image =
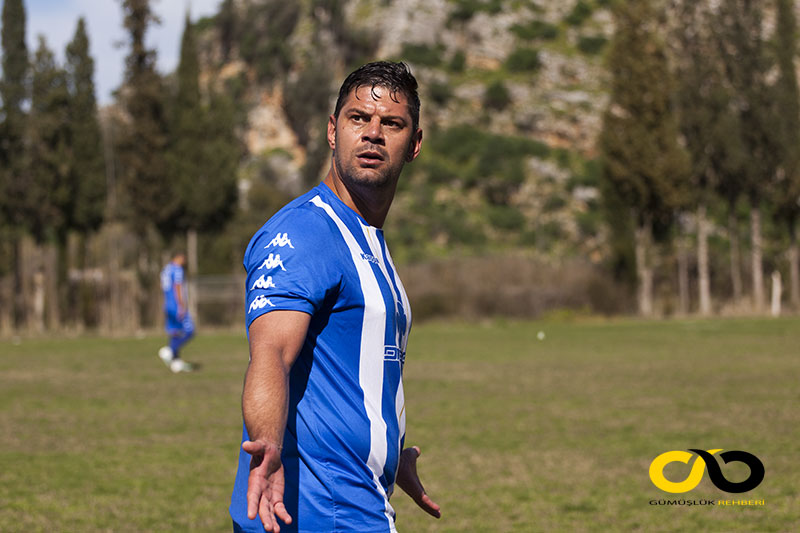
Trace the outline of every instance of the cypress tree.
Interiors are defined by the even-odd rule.
[[[29,199],[28,226],[35,239],[41,243],[48,241],[65,242],[71,202],[75,196],[69,179],[70,161],[69,95],[64,70],[57,65],[53,52],[49,49],[43,36],[39,36],[39,42],[32,66],[32,88],[28,135],[31,154],[30,170],[31,180],[27,191]]]
[[[97,110],[94,80],[94,61],[89,52],[89,43],[84,18],[79,18],[73,39],[66,47],[66,65],[68,85],[70,96],[69,115],[70,119],[72,152],[71,167],[71,179],[73,180],[74,202],[70,215],[70,227],[83,234],[96,230],[103,220],[107,188],[103,155],[102,139]]]
[[[65,71],[56,63],[54,53],[48,48],[44,36],[39,36],[39,42],[32,65],[31,100],[27,141],[31,156],[29,169],[31,180],[27,190],[29,210],[27,216],[29,230],[38,243],[56,246],[57,257],[56,261],[46,261],[42,268],[45,274],[45,297],[48,323],[51,328],[57,327],[66,305],[67,283],[66,244],[75,197],[74,181],[70,179],[71,161],[71,136],[69,110],[70,101]]]
[[[656,14],[648,0],[637,0],[618,4],[615,9],[616,31],[609,50],[608,65],[611,75],[610,101],[603,118],[603,127],[599,140],[604,162],[605,191],[628,208],[616,212],[615,216],[632,216],[635,229],[635,256],[637,275],[638,306],[640,314],[649,315],[653,313],[653,229],[660,224],[668,223],[674,208],[681,204],[682,182],[687,172],[687,156],[678,144],[677,118],[672,108],[672,94],[665,46],[658,36]]]
[[[84,18],[79,18],[73,38],[66,48],[66,66],[68,87],[70,95],[69,115],[70,119],[72,156],[71,161],[70,176],[73,186],[73,201],[69,219],[70,228],[76,231],[80,240],[78,247],[77,267],[82,270],[86,267],[86,252],[89,234],[98,229],[103,222],[107,195],[107,187],[103,146],[95,94],[94,75],[94,61],[89,52],[89,43]],[[92,320],[86,315],[92,293],[86,285],[82,283],[77,302],[73,307],[79,309],[79,316],[85,323]]]
[[[29,62],[25,38],[26,15],[22,0],[4,0],[2,15],[2,81],[0,85],[0,99],[2,103],[2,122],[0,126],[0,226],[9,236],[8,248],[10,260],[4,267],[14,269],[13,306],[3,302],[1,306],[7,309],[13,307],[13,319],[18,327],[26,322],[26,304],[22,289],[21,240],[26,224],[27,197],[26,192],[29,178],[26,167],[27,159],[24,142],[26,119],[24,104],[27,98]]]
[[[175,211],[177,200],[168,180],[164,151],[167,145],[167,120],[165,109],[163,81],[155,69],[156,56],[154,51],[147,49],[144,37],[150,24],[159,22],[150,7],[149,0],[121,0],[124,16],[124,26],[130,37],[130,51],[127,57],[124,84],[120,91],[122,104],[128,116],[129,124],[121,136],[117,151],[120,163],[120,184],[127,208],[121,213],[134,231],[141,237],[145,237],[149,229],[162,227],[170,222]]]
[[[790,301],[795,309],[800,308],[800,250],[798,250],[797,223],[800,212],[800,137],[800,94],[794,62],[797,48],[797,32],[793,0],[778,0],[777,21],[775,45],[777,61],[780,73],[776,88],[777,105],[780,110],[778,126],[780,151],[780,168],[776,185],[772,195],[776,204],[776,215],[779,223],[786,228],[789,238]]]
[[[123,25],[129,34],[130,51],[127,57],[124,83],[120,91],[120,99],[127,116],[127,124],[118,141],[117,152],[119,161],[120,213],[142,243],[140,259],[137,263],[139,282],[143,288],[138,302],[140,323],[152,325],[153,317],[159,316],[157,273],[159,267],[157,251],[161,244],[158,233],[171,232],[179,200],[175,190],[175,182],[169,177],[164,153],[168,143],[163,81],[155,69],[156,54],[145,46],[145,35],[149,26],[159,21],[152,11],[148,0],[121,0],[124,17]]]
[[[768,81],[773,66],[765,52],[761,7],[750,0],[728,0],[720,4],[716,27],[719,47],[725,68],[727,81],[732,89],[732,107],[739,114],[741,143],[746,155],[742,160],[740,187],[748,199],[750,208],[751,259],[753,306],[758,311],[763,311],[765,304],[765,296],[763,274],[763,250],[761,220],[761,204],[774,182],[778,165],[779,144],[776,125],[779,121],[775,91]]]
[[[222,227],[232,213],[236,199],[236,172],[239,156],[238,142],[234,133],[234,110],[227,99],[210,91],[207,104],[202,101],[199,83],[199,66],[194,29],[187,13],[181,48],[181,57],[177,72],[177,90],[173,106],[171,136],[171,147],[169,152],[170,176],[177,183],[179,200],[175,228],[193,233]],[[196,262],[190,257],[191,266],[196,267]]]

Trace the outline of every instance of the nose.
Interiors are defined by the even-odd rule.
[[[372,117],[372,118],[363,131],[362,140],[375,144],[384,144],[384,137],[380,117]]]

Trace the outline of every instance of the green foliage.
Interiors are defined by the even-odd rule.
[[[449,70],[454,73],[460,73],[464,71],[466,67],[466,55],[463,50],[457,50],[452,56],[448,65]]]
[[[469,21],[476,13],[484,12],[493,15],[500,13],[503,9],[504,0],[449,0],[452,7],[448,17],[448,23],[463,23]]]
[[[502,205],[493,205],[488,207],[488,218],[490,223],[497,229],[511,231],[518,231],[525,225],[525,218],[523,214],[513,207]]]
[[[223,61],[228,61],[239,27],[234,0],[223,0],[219,7],[219,11],[214,18],[214,23],[218,31]],[[203,31],[199,27],[197,31]]]
[[[28,140],[31,152],[31,164],[29,168],[32,178],[26,192],[25,204],[29,209],[27,216],[28,229],[37,241],[55,240],[57,231],[62,235],[59,241],[63,241],[71,211],[70,204],[74,197],[73,184],[70,179],[70,157],[69,96],[65,72],[56,65],[53,53],[41,35],[32,68],[32,92]]]
[[[239,51],[242,59],[255,68],[259,81],[269,83],[286,73],[291,66],[294,59],[288,41],[299,21],[301,5],[296,2],[285,2],[281,0],[266,0],[265,2],[248,4],[242,19],[237,21],[232,30],[229,30],[232,18],[228,11],[220,22],[227,31],[234,31],[237,26],[240,32],[239,43]]]
[[[796,223],[800,213],[800,206],[797,201],[800,196],[800,124],[800,92],[794,63],[797,49],[797,24],[794,12],[794,2],[787,0],[779,0],[776,35],[776,47],[777,61],[780,73],[776,88],[777,105],[781,111],[778,116],[779,148],[779,166],[781,170],[781,177],[770,192],[770,196],[775,199],[777,206],[777,216],[786,224],[791,238],[796,239]]]
[[[518,23],[511,26],[510,31],[520,39],[529,40],[539,40],[548,41],[555,40],[559,34],[559,30],[557,26],[540,20],[533,20],[525,23]]]
[[[25,10],[22,0],[7,0],[3,2],[2,21],[2,78],[0,82],[0,101],[2,101],[2,111],[0,128],[0,226],[8,225],[15,229],[21,229],[25,224],[25,206],[23,201],[28,184],[24,138],[26,126],[26,114],[24,108],[27,93],[28,53],[25,41],[25,29],[26,19]]]
[[[572,26],[581,26],[586,20],[592,16],[593,10],[591,5],[583,0],[578,0],[573,8],[565,19],[566,23]]]
[[[401,54],[403,60],[415,65],[434,67],[440,66],[444,60],[444,53],[445,49],[443,45],[435,45],[433,46],[422,43],[404,43]]]
[[[228,97],[212,93],[206,105],[201,100],[199,81],[199,68],[194,29],[187,15],[182,41],[180,62],[177,71],[177,91],[174,101],[170,134],[171,144],[168,157],[170,177],[175,182],[178,201],[172,227],[173,231],[194,229],[204,231],[221,230],[232,214],[236,204],[236,171],[240,157],[238,142],[234,134],[234,123],[235,113]]]
[[[101,132],[97,112],[94,81],[94,61],[89,54],[89,43],[84,20],[80,17],[73,38],[66,48],[66,68],[70,99],[68,108],[71,133],[71,175],[74,198],[70,222],[71,227],[81,232],[89,232],[97,229],[103,221],[107,189]]]
[[[538,49],[526,47],[520,47],[512,51],[507,58],[505,62],[506,68],[511,72],[535,72],[539,70],[542,65]]]
[[[504,110],[512,101],[511,95],[502,80],[498,79],[490,83],[486,88],[484,94],[483,103],[487,108],[500,111]]]
[[[430,99],[434,104],[442,106],[447,104],[453,96],[453,87],[447,82],[434,81],[428,84],[428,95]]]
[[[605,36],[599,35],[593,36],[580,36],[578,40],[577,47],[582,52],[589,55],[595,55],[601,53],[605,47],[608,41]]]
[[[615,216],[626,216],[633,210],[639,222],[646,218],[652,220],[669,220],[671,210],[681,205],[684,200],[688,170],[688,158],[678,144],[678,127],[676,115],[672,108],[672,93],[665,48],[651,28],[655,21],[649,2],[638,2],[619,9],[617,13],[617,29],[609,55],[609,68],[612,76],[610,102],[606,112],[599,143],[604,156],[604,177],[629,210],[623,210]]]
[[[124,26],[129,33],[130,50],[126,59],[125,88],[122,98],[124,108],[128,114],[130,123],[118,140],[117,152],[120,163],[120,185],[123,198],[121,215],[127,220],[131,229],[142,237],[154,225],[167,234],[172,230],[178,199],[173,182],[167,175],[167,167],[164,155],[167,147],[167,121],[163,83],[155,67],[155,52],[146,48],[145,35],[147,29],[156,19],[147,0],[122,0]]]

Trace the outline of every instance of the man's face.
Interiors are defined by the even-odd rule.
[[[334,163],[337,173],[346,185],[364,187],[380,188],[395,183],[405,163],[411,161],[418,155],[421,141],[421,130],[414,131],[406,96],[399,92],[392,94],[389,89],[379,86],[363,86],[351,91],[341,109],[338,118],[331,116],[328,125],[328,142],[334,153]]]

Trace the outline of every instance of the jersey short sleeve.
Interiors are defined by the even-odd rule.
[[[314,211],[315,207],[305,204],[278,213],[255,234],[247,249],[243,263],[247,272],[246,283],[246,325],[248,329],[253,320],[266,313],[275,310],[294,310],[311,314],[320,309],[327,295],[337,287],[342,275],[337,271],[339,247],[331,240],[337,238],[327,221]]]

